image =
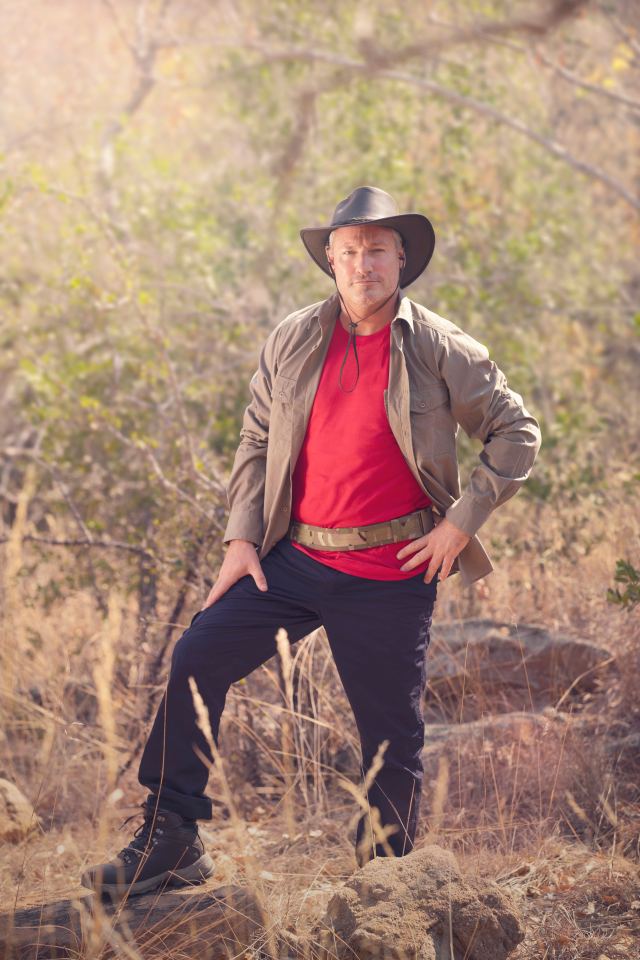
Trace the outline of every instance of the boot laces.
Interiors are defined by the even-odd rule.
[[[145,801],[140,805],[144,814],[144,820],[135,831],[133,838],[129,844],[121,850],[118,856],[126,863],[132,862],[143,855],[145,851],[157,844],[157,835],[162,835],[163,831],[158,825],[158,819],[157,812],[150,810]],[[141,815],[138,811],[125,819],[122,824],[122,828],[133,819]]]

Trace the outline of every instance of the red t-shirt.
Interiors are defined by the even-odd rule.
[[[359,377],[354,390],[348,394],[339,387],[340,369],[350,336],[337,318],[315,397],[305,436],[293,475],[292,516],[294,520],[326,527],[365,525],[388,520],[428,506],[432,502],[414,478],[392,433],[385,410],[383,393],[388,386],[390,347],[390,324],[371,335],[357,335]],[[411,539],[353,551],[332,551],[307,548],[293,541],[295,547],[321,563],[352,575],[378,580],[398,580],[413,577],[427,569],[428,561],[404,573],[399,569],[410,557],[396,559],[396,553]],[[357,371],[352,341],[342,374],[342,384],[347,391],[354,385]]]

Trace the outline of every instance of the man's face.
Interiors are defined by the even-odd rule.
[[[369,224],[340,227],[333,235],[332,248],[327,250],[327,257],[334,271],[338,288],[348,306],[352,306],[358,312],[367,312],[391,296],[397,286],[403,255],[394,232],[389,228]]]

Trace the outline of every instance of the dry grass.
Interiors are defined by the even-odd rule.
[[[437,842],[455,850],[466,871],[495,877],[518,898],[527,922],[527,935],[514,960],[596,960],[640,957],[639,771],[632,740],[612,753],[609,734],[628,738],[640,728],[638,616],[612,608],[605,599],[618,555],[634,556],[640,529],[622,500],[604,517],[594,515],[592,549],[580,558],[548,554],[556,513],[539,514],[540,530],[526,542],[528,547],[503,558],[488,581],[465,593],[454,580],[441,586],[436,618],[483,616],[511,622],[544,624],[605,647],[617,659],[618,674],[565,711],[539,718],[539,727],[509,729],[465,743],[464,750],[439,760],[426,781],[418,843]],[[82,893],[76,879],[84,867],[125,844],[131,827],[118,831],[122,821],[142,799],[133,766],[122,778],[117,772],[138,732],[131,704],[160,691],[135,687],[141,651],[134,649],[135,617],[127,601],[113,593],[106,620],[97,613],[92,596],[76,592],[59,600],[46,615],[30,602],[33,587],[16,574],[25,561],[17,537],[8,548],[3,608],[5,638],[13,635],[19,610],[21,646],[2,682],[3,737],[1,775],[17,784],[33,804],[41,823],[28,839],[4,847],[0,894],[4,907],[35,905]],[[357,795],[358,741],[322,630],[290,649],[282,636],[280,656],[231,689],[221,727],[221,754],[212,772],[210,791],[216,798],[216,819],[201,829],[216,862],[215,885],[238,884],[255,889],[267,907],[265,942],[276,956],[274,930],[288,930],[303,934],[323,911],[335,886],[354,871],[353,838],[359,806]],[[486,539],[507,542],[532,507],[517,497],[501,518],[492,518]],[[93,959],[104,955],[104,937],[82,954]],[[137,956],[134,946],[119,946],[122,955]],[[612,528],[625,536],[599,536]],[[36,576],[47,579],[44,564]]]

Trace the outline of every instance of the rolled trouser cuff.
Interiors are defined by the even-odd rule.
[[[194,820],[212,820],[212,800],[206,797],[197,797],[185,795],[166,787],[157,790],[154,784],[144,784],[152,791],[148,797],[148,802],[152,804],[157,803],[160,808],[179,814],[185,819]]]

